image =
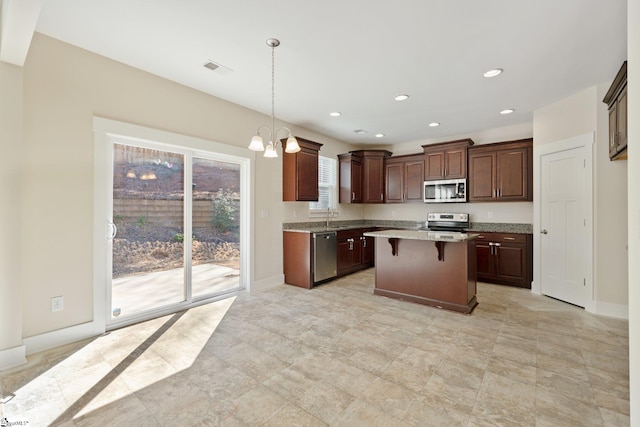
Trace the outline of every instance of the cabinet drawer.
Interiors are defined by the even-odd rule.
[[[481,241],[486,241],[506,243],[527,243],[527,234],[511,233],[504,233],[484,232],[480,232],[477,239]]]

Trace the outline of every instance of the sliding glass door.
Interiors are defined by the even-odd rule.
[[[112,179],[110,231],[111,276],[108,290],[110,307],[107,325],[112,325],[150,318],[163,313],[185,308],[197,302],[242,289],[240,241],[241,229],[241,173],[242,163],[225,156],[149,142],[118,140],[112,142]]]

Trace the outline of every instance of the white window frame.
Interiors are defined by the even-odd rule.
[[[328,208],[332,212],[332,216],[337,216],[337,183],[338,179],[337,175],[338,165],[337,159],[321,156],[319,156],[318,165],[318,179],[319,193],[322,188],[329,188]],[[327,216],[327,207],[320,206],[320,202],[309,202],[309,216],[319,216],[323,217]],[[331,180],[323,180],[324,172],[329,169],[327,172],[331,174]]]

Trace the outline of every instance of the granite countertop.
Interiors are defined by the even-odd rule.
[[[363,236],[375,237],[392,238],[416,240],[451,242],[462,242],[474,239],[478,237],[478,234],[472,233],[448,232],[438,231],[416,230],[392,229],[388,230],[369,232],[365,232]]]
[[[332,231],[341,231],[345,230],[376,227],[400,230],[420,230],[426,228],[426,224],[423,220],[419,222],[413,221],[368,220],[348,220],[344,221],[332,221],[327,228],[325,221],[308,222],[300,223],[283,223],[282,226],[283,231],[310,233],[314,233]],[[524,234],[532,234],[533,230],[532,224],[516,223],[480,223],[472,222],[468,232],[474,233],[485,232],[511,233]]]

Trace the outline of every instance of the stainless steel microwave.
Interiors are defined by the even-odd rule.
[[[448,180],[424,181],[424,203],[439,203],[462,202],[467,202],[467,191],[466,179],[452,179]]]

